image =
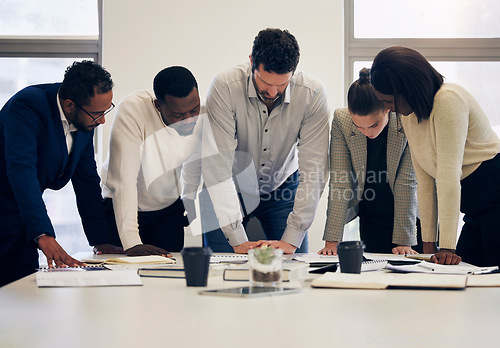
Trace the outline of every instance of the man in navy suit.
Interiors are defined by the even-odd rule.
[[[110,74],[99,65],[91,61],[74,62],[67,70],[62,83],[46,84],[26,87],[13,96],[0,111],[0,263],[3,267],[0,273],[0,286],[32,273],[39,267],[37,247],[44,253],[50,267],[80,266],[84,264],[70,257],[57,242],[52,224],[48,216],[42,196],[45,189],[59,190],[71,180],[75,192],[78,210],[89,244],[102,251],[111,246],[106,245],[106,232],[99,178],[94,157],[93,136],[95,127],[105,122],[105,115],[112,109],[113,85]]]

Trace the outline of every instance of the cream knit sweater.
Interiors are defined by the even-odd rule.
[[[486,115],[472,95],[463,88],[455,84],[444,83],[435,96],[433,106],[429,119],[418,122],[414,113],[402,118],[402,122],[410,147],[418,184],[418,195],[423,241],[436,241],[437,226],[439,221],[439,247],[444,248],[455,249],[460,208],[460,199],[461,189],[460,180],[465,178],[477,169],[482,162],[490,159],[500,152],[500,140],[491,127]]]

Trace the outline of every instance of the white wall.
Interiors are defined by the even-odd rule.
[[[203,0],[164,1],[160,0],[103,0],[103,65],[111,74],[115,83],[114,98],[115,105],[127,94],[139,89],[152,88],[152,80],[158,71],[172,65],[181,65],[190,69],[198,80],[200,93],[204,97],[211,81],[217,73],[248,60],[254,38],[260,30],[269,27],[287,29],[297,38],[302,53],[298,69],[306,71],[320,78],[326,86],[332,110],[344,105],[343,78],[343,0],[277,0],[273,1]],[[310,251],[317,251],[323,243],[321,239],[326,215],[326,194],[320,204],[315,221],[310,231]],[[107,152],[109,133],[113,115],[111,113],[103,127],[104,159]]]

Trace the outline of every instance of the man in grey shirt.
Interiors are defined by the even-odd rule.
[[[283,249],[285,253],[306,252],[308,248],[307,231],[312,223],[318,203],[328,175],[328,120],[330,115],[325,88],[319,80],[305,73],[295,71],[299,61],[299,47],[295,37],[286,30],[266,29],[259,32],[254,41],[249,63],[232,68],[218,75],[211,84],[207,99],[207,111],[219,150],[224,153],[227,160],[227,167],[214,169],[221,177],[221,181],[231,175],[238,176],[235,170],[242,153],[250,158],[251,168],[255,172],[259,198],[256,208],[247,206],[242,198],[242,208],[246,218],[228,226],[222,226],[223,234],[220,229],[204,234],[204,244],[219,252],[224,251],[246,253],[251,248],[264,244]],[[249,242],[243,227],[253,215],[259,220],[268,241]],[[242,188],[245,184],[240,176],[236,183],[244,197]],[[202,224],[207,209],[202,200]]]

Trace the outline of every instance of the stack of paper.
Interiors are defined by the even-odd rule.
[[[471,265],[466,264],[452,265],[445,265],[422,261],[421,263],[413,265],[400,265],[396,266],[388,264],[385,268],[397,272],[423,273],[444,274],[481,274],[488,273],[497,269],[497,266],[489,267],[479,267]]]

